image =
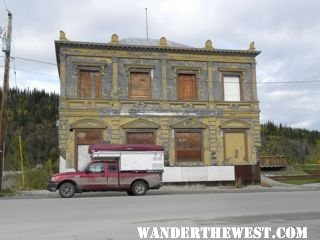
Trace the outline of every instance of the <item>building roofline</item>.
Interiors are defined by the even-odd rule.
[[[60,47],[79,48],[95,49],[116,50],[121,50],[144,51],[152,51],[172,53],[196,54],[211,55],[217,55],[244,56],[255,57],[259,55],[262,51],[248,50],[238,50],[207,48],[182,47],[162,46],[155,46],[137,45],[121,44],[107,43],[85,42],[78,41],[60,40],[56,40],[55,42],[56,56],[58,65],[60,64],[59,57]]]

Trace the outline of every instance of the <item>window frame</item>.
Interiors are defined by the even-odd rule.
[[[175,129],[174,131],[175,137],[173,138],[175,138],[174,142],[175,146],[175,162],[179,164],[196,164],[203,163],[204,159],[204,151],[203,138],[204,136],[203,129]],[[176,138],[177,133],[199,133],[200,135],[200,146],[201,156],[199,161],[186,161],[178,160],[178,156],[177,151],[178,151],[177,146],[177,136]]]
[[[103,88],[103,77],[102,68],[99,66],[78,66],[77,69],[77,77],[78,75],[77,82],[77,96],[80,98],[89,99],[93,99],[97,98],[98,99],[102,98]],[[99,74],[100,76],[100,89],[98,90],[99,94],[99,96],[97,96],[96,91],[96,84],[95,80],[92,86],[91,84],[91,92],[90,96],[83,96],[81,90],[81,74],[82,70],[84,72],[95,72]]]
[[[153,69],[149,68],[131,68],[129,69],[128,78],[128,97],[129,99],[142,100],[151,100],[152,98],[152,89],[153,83],[152,85],[153,78],[152,73]],[[131,95],[132,87],[132,83],[131,85],[132,80],[131,77],[133,73],[143,73],[148,74],[149,80],[149,95],[147,96],[133,96]]]
[[[243,95],[243,75],[242,71],[226,71],[221,73],[222,79],[222,93],[223,101],[228,102],[240,102],[244,100]],[[225,77],[239,77],[239,93],[240,99],[238,100],[226,100],[225,97]]]
[[[178,101],[198,101],[199,99],[199,87],[198,70],[176,70],[176,97]],[[193,75],[195,78],[195,98],[193,99],[182,99],[179,94],[179,88],[180,90],[179,83],[179,76],[182,75]]]

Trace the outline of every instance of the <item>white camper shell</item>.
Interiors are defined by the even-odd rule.
[[[116,158],[119,162],[119,171],[164,171],[164,147],[157,145],[126,144],[122,145],[106,144],[101,145],[91,145],[89,148],[89,152],[91,156],[91,160],[106,160],[114,161]]]

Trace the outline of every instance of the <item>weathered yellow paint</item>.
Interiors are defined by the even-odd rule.
[[[247,149],[246,138],[245,133],[241,132],[227,132],[224,134],[225,140],[224,139],[225,156],[225,160],[233,164],[247,164],[248,162],[247,152],[246,147]]]
[[[113,83],[112,95],[113,97],[117,97],[118,89],[118,64],[116,61],[112,63],[112,85]]]
[[[223,110],[223,116],[215,117],[201,117],[195,116],[191,119],[202,129],[203,159],[200,165],[256,164],[257,159],[256,150],[260,145],[259,105],[257,101],[255,67],[255,58],[247,55],[232,55],[189,52],[184,53],[178,52],[158,52],[121,49],[107,49],[79,48],[75,47],[62,47],[59,55],[60,63],[59,70],[62,93],[60,97],[59,122],[59,144],[60,152],[67,161],[68,167],[74,167],[75,156],[76,152],[75,145],[75,131],[70,131],[73,124],[83,119],[92,119],[104,126],[103,131],[103,141],[113,143],[125,143],[125,125],[135,121],[139,117],[127,116],[108,116],[103,113],[103,109],[122,110],[132,109],[140,101],[130,100],[120,100],[120,91],[122,86],[119,81],[119,75],[125,75],[127,72],[120,72],[122,66],[118,63],[124,59],[138,59],[142,61],[130,66],[153,68],[153,66],[140,63],[144,60],[157,60],[161,62],[159,71],[161,75],[160,79],[162,88],[158,90],[163,92],[162,99],[142,101],[146,109],[167,108],[168,112],[175,110],[185,111],[186,109],[205,110]],[[241,63],[250,64],[252,68],[251,75],[253,83],[251,86],[253,90],[254,101],[232,102],[217,101],[212,93],[208,93],[208,101],[194,101],[186,102],[175,100],[168,100],[168,92],[170,88],[169,81],[175,81],[176,74],[173,73],[173,79],[168,79],[169,71],[190,70],[197,72],[197,76],[200,80],[200,72],[206,72],[209,78],[201,80],[207,82],[209,90],[222,86],[218,79],[213,79],[214,74],[223,70],[241,72],[245,72],[236,65]],[[77,75],[75,70],[73,78],[67,73],[66,60],[71,56],[84,62],[90,58],[88,65],[93,66],[97,64],[103,69],[109,64],[112,77],[112,87],[110,99],[83,99],[75,97],[67,99],[65,95],[67,77],[76,82]],[[174,123],[187,118],[172,116],[159,116],[152,117],[148,116],[146,120],[153,124],[146,124],[144,128],[156,128],[156,144],[168,144],[168,159],[170,165],[175,165],[175,156]],[[179,65],[168,68],[168,61],[179,61],[186,64]],[[81,122],[81,128],[92,128],[92,122]],[[231,65],[223,68],[217,67],[215,63],[227,63]],[[225,142],[231,143],[226,150],[226,157],[232,159],[229,163],[225,158]],[[238,158],[234,157],[235,150],[238,150]],[[211,48],[213,43],[207,42],[207,47]],[[223,127],[223,123],[231,120],[231,122]],[[241,161],[246,153],[247,161]],[[193,62],[199,64],[195,67],[191,66]],[[205,63],[205,67],[199,67],[200,63]],[[240,123],[244,118],[248,124]],[[240,131],[227,133],[231,129]],[[112,43],[118,45],[117,41]],[[164,50],[167,46],[162,46]],[[80,64],[75,61],[75,65]],[[250,48],[249,52],[254,50]]]

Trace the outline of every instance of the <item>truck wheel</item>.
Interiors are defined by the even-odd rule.
[[[75,195],[76,190],[75,185],[73,183],[69,182],[64,182],[64,184],[63,182],[59,188],[59,193],[62,198],[69,198],[73,197],[74,193]]]
[[[136,182],[132,185],[131,190],[130,190],[133,195],[144,195],[147,191],[147,184],[145,182],[141,181],[138,181]]]

